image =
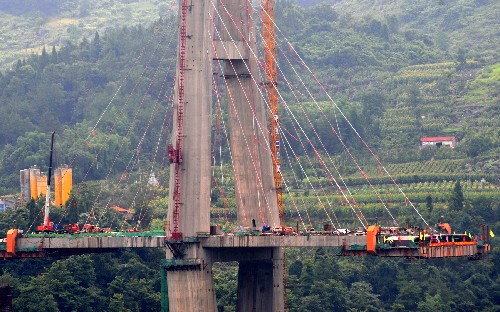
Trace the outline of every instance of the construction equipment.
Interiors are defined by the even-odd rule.
[[[445,233],[451,234],[451,228],[449,224],[447,223],[438,223],[437,226],[439,230]]]
[[[262,14],[261,12],[263,38],[265,42],[264,49],[264,62],[265,82],[268,100],[271,112],[270,125],[270,147],[272,156],[274,180],[276,190],[278,211],[280,222],[280,226],[284,227],[284,207],[282,193],[282,184],[283,184],[280,166],[281,166],[280,137],[279,127],[280,123],[279,116],[279,100],[277,84],[276,41],[274,27],[274,0],[264,0]]]
[[[280,122],[279,115],[279,101],[277,85],[277,77],[276,44],[274,21],[274,0],[263,0],[263,8],[261,12],[262,27],[264,46],[264,70],[266,78],[265,82],[268,98],[269,105],[271,110],[270,131],[270,147],[272,156],[274,183],[276,189],[277,205],[280,224],[281,229],[285,229],[284,216],[284,206],[282,192],[282,186],[283,182],[281,172],[281,141],[279,129]],[[283,285],[286,289],[286,261],[285,254],[283,254]],[[285,311],[288,311],[286,295],[284,292]],[[294,232],[293,229],[287,233]]]
[[[50,221],[50,188],[52,169],[53,157],[53,153],[54,141],[55,131],[53,131],[51,137],[50,154],[47,181],[46,199],[45,201],[43,217],[44,219],[42,224],[37,227],[37,232],[54,232],[54,227],[53,222]]]
[[[75,234],[81,233],[80,232],[81,230],[79,224],[75,223],[74,224],[70,224],[64,225],[63,230],[64,233]]]

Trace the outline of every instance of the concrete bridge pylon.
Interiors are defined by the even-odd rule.
[[[254,221],[259,228],[265,223],[272,226],[279,225],[271,157],[268,146],[267,113],[259,89],[260,78],[258,64],[250,50],[257,51],[255,36],[256,28],[250,16],[253,10],[249,0],[219,0],[213,8],[212,0],[179,0],[179,29],[173,129],[172,138],[172,156],[179,150],[182,157],[173,159],[170,169],[170,186],[168,220],[166,230],[168,239],[165,265],[170,312],[185,311],[217,311],[217,307],[212,267],[215,262],[239,261],[237,311],[247,311],[276,312],[283,311],[283,247],[250,248],[237,252],[233,250],[204,248],[196,238],[210,231],[211,142],[213,59],[223,63],[221,75],[227,87],[226,91],[235,181],[238,225],[251,227]],[[180,185],[178,194],[172,191],[176,183]],[[175,226],[182,235],[172,235]],[[217,30],[214,29],[213,16],[216,20]],[[172,208],[177,204],[177,212]],[[178,138],[183,138],[180,145]]]

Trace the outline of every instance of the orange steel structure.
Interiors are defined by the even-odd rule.
[[[274,27],[274,0],[264,0],[263,7],[261,14],[264,45],[264,60],[265,82],[269,105],[271,110],[270,131],[270,147],[272,155],[274,179],[277,197],[277,202],[280,224],[284,228],[284,207],[282,193],[282,176],[280,171],[281,161],[279,124],[280,126],[279,113],[279,101],[277,85],[276,43]]]
[[[40,196],[46,196],[47,188],[47,176],[41,172],[39,168],[35,167],[28,169],[20,170],[21,194],[24,200],[34,199],[36,200]],[[64,206],[68,199],[69,199],[72,188],[72,169],[66,165],[56,169],[54,175],[54,192],[55,206],[57,207]]]
[[[35,200],[40,196],[44,196],[46,195],[47,185],[47,177],[46,175],[42,175],[40,169],[36,168],[30,168],[29,178],[31,199],[35,199]]]
[[[68,199],[69,199],[72,188],[72,169],[68,167],[61,168],[56,168],[54,177],[55,190],[55,203],[56,207],[64,206]]]

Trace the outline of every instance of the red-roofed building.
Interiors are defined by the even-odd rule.
[[[455,148],[457,144],[457,140],[456,137],[452,136],[444,136],[440,137],[423,137],[420,139],[421,145],[422,147],[429,146],[435,146],[439,147],[444,146],[448,146],[452,148]]]

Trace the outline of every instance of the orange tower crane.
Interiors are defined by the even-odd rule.
[[[284,206],[282,192],[282,184],[283,184],[281,172],[281,153],[280,149],[281,145],[281,139],[279,131],[280,120],[279,117],[279,105],[277,73],[277,62],[276,43],[274,21],[274,0],[263,0],[263,8],[261,12],[262,28],[264,47],[264,60],[265,82],[269,104],[271,109],[270,128],[270,147],[272,155],[273,166],[274,182],[276,189],[277,201],[277,205],[281,229],[284,229]],[[283,285],[286,290],[286,257],[283,253]],[[286,293],[284,290],[285,311],[288,311]]]
[[[276,43],[274,27],[274,0],[263,0],[263,9],[261,13],[263,38],[264,42],[264,59],[265,83],[267,90],[268,101],[271,109],[270,132],[270,146],[272,155],[274,179],[276,189],[278,213],[279,213],[280,226],[284,228],[284,207],[282,193],[282,176],[280,171],[281,161],[281,155],[280,151],[281,141],[279,130],[280,121],[279,118],[279,101],[277,85]]]

